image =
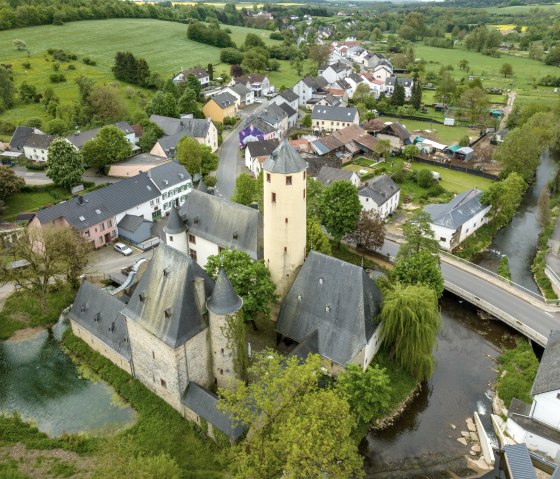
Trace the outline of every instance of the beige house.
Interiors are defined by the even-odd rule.
[[[216,95],[205,104],[203,108],[203,112],[206,118],[210,118],[213,122],[219,122],[223,123],[224,119],[230,117],[232,118],[236,116],[238,110],[237,103],[237,98],[228,92],[224,92]]]
[[[122,178],[131,177],[150,170],[153,168],[169,161],[167,158],[153,155],[149,153],[142,153],[133,156],[127,159],[117,163],[111,164],[109,169],[108,176]]]
[[[312,120],[312,129],[319,132],[333,132],[352,125],[359,125],[359,114],[357,109],[352,107],[326,106],[320,105],[316,105],[313,109],[311,116]]]
[[[195,139],[200,143],[209,147],[214,153],[218,148],[218,132],[216,127],[210,118],[206,119],[195,119],[185,115],[180,118],[175,118],[156,115],[151,115],[149,120],[159,126],[164,131],[164,136],[157,141],[150,152],[150,154],[170,159],[174,158],[176,147],[179,141],[186,136]]]

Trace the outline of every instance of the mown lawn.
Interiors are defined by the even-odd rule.
[[[6,201],[5,208],[2,214],[2,218],[7,221],[13,221],[19,213],[31,211],[36,211],[45,206],[56,204],[63,200],[71,197],[71,194],[66,190],[62,188],[53,188],[47,191],[37,192],[21,192],[14,195]]]
[[[454,143],[458,143],[461,138],[467,135],[475,137],[479,135],[479,130],[474,130],[463,127],[457,127],[445,126],[441,124],[432,122],[425,122],[414,120],[404,119],[399,121],[412,133],[414,131],[421,132],[426,131],[436,137],[438,141],[444,144],[449,145]],[[381,117],[382,120],[386,122],[396,122],[400,119],[391,117]]]
[[[488,188],[493,182],[492,180],[485,178],[436,166],[415,162],[413,162],[413,170],[419,170],[426,169],[439,173],[441,178],[440,185],[448,191],[455,193],[460,193],[473,188],[484,190]]]

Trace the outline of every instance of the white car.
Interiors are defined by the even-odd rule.
[[[254,100],[254,104],[255,103],[261,104],[262,103],[262,99],[258,98],[255,98]]]
[[[129,247],[122,243],[116,243],[114,246],[114,250],[119,253],[123,254],[124,256],[128,256],[132,254],[133,252]]]

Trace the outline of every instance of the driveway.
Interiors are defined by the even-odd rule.
[[[151,250],[144,252],[132,246],[133,254],[128,256],[125,256],[115,251],[112,245],[109,245],[96,250],[90,254],[89,261],[84,271],[85,274],[100,273],[104,273],[106,274],[118,272],[123,268],[133,265],[139,258],[151,258],[154,250]]]
[[[239,133],[245,126],[249,122],[259,114],[262,110],[268,106],[268,100],[264,99],[262,104],[254,104],[238,112],[238,114],[241,119],[237,127],[232,130],[222,144],[218,152],[220,158],[217,173],[216,195],[228,199],[233,195],[235,188],[235,182],[238,175],[244,164],[242,155],[240,154],[239,143]]]
[[[52,183],[52,180],[46,176],[45,171],[33,171],[21,166],[17,166],[13,168],[17,176],[23,177],[27,185],[43,185]],[[91,168],[83,174],[83,181],[94,182],[95,184],[106,183],[113,183],[121,180],[120,178],[116,178],[97,175],[95,173]]]

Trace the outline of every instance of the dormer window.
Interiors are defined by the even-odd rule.
[[[171,308],[170,307],[165,309],[164,314],[166,318],[170,318],[172,314]]]
[[[169,267],[165,268],[164,268],[163,272],[163,276],[167,278],[168,277],[169,277],[171,270],[171,268]]]
[[[141,292],[139,295],[139,301],[142,303],[144,303],[146,299],[146,295],[145,292]]]
[[[330,312],[331,310],[331,309],[330,305],[327,305],[325,309],[327,311],[325,312]]]
[[[239,238],[239,234],[238,232],[234,232],[233,235],[233,240],[238,240]]]
[[[99,312],[95,314],[94,318],[94,322],[99,322],[101,318],[100,312]]]
[[[87,309],[87,303],[85,303],[81,305],[80,310],[81,312],[85,312]]]
[[[319,278],[319,284],[322,285],[323,283],[323,278],[321,278],[323,277]]]

